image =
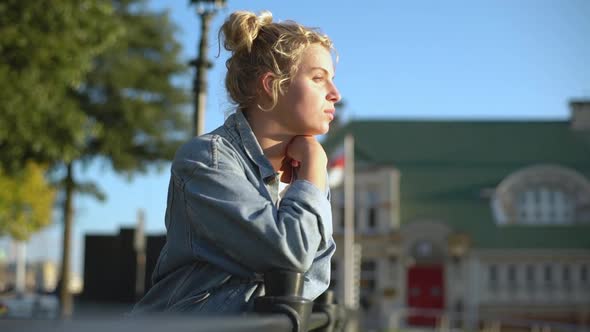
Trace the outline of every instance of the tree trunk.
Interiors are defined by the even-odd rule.
[[[69,289],[70,281],[70,264],[71,242],[71,234],[73,219],[73,197],[74,185],[73,162],[69,162],[66,166],[67,171],[66,175],[64,192],[65,194],[65,199],[63,205],[63,228],[63,238],[61,270],[61,284],[59,298],[60,296],[61,316],[62,319],[69,319],[72,315],[73,309],[72,296]]]
[[[17,294],[24,294],[26,290],[26,243],[23,241],[15,241],[16,253],[16,286],[16,290]]]

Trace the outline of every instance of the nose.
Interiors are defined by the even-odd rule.
[[[327,96],[327,100],[332,101],[330,102],[336,103],[341,100],[341,96],[339,91],[334,83],[331,83],[330,89]]]

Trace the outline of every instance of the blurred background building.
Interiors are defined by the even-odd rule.
[[[572,114],[570,121],[402,121],[388,120],[352,121],[330,135],[325,143],[328,150],[335,150],[347,133],[355,137],[355,236],[358,249],[359,310],[365,327],[433,326],[441,323],[478,325],[497,319],[510,326],[545,321],[567,324],[588,324],[590,316],[590,104],[587,100],[570,102]],[[344,203],[342,188],[332,189],[334,230],[338,246],[342,247]],[[334,272],[332,287],[341,295],[342,251],[338,249],[333,266]]]
[[[55,292],[59,282],[59,267],[54,261],[47,259],[34,259],[26,262],[25,273],[25,287],[24,291],[28,293],[50,293]],[[10,253],[10,249],[0,248],[0,249],[9,253],[3,255],[0,259],[0,293],[10,293],[15,290],[17,275],[17,263]],[[82,279],[78,274],[74,273],[73,277],[70,283],[70,290],[75,294],[80,293],[82,289]],[[5,241],[6,247],[11,247],[12,241]]]
[[[26,265],[25,282],[25,287],[28,292],[50,292],[54,291],[58,281],[57,265],[50,261],[39,261],[35,262],[30,262]],[[16,280],[16,265],[15,261],[10,263],[0,263],[0,292],[7,292],[15,288]]]

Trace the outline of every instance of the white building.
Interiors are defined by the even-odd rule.
[[[356,241],[361,247],[359,305],[365,327],[386,328],[414,325],[485,326],[521,326],[529,328],[588,326],[590,322],[590,123],[590,103],[572,102],[572,120],[565,121],[353,121],[330,134],[325,144],[329,152],[340,143],[347,132],[355,136],[355,217]],[[333,286],[338,295],[342,296],[343,196],[341,187],[332,189],[334,226],[338,249],[334,261]]]

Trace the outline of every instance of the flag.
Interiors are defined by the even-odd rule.
[[[344,146],[339,146],[341,147],[337,148],[329,159],[328,164],[328,179],[329,187],[332,188],[340,186],[343,182],[344,177],[345,155],[344,151]]]

